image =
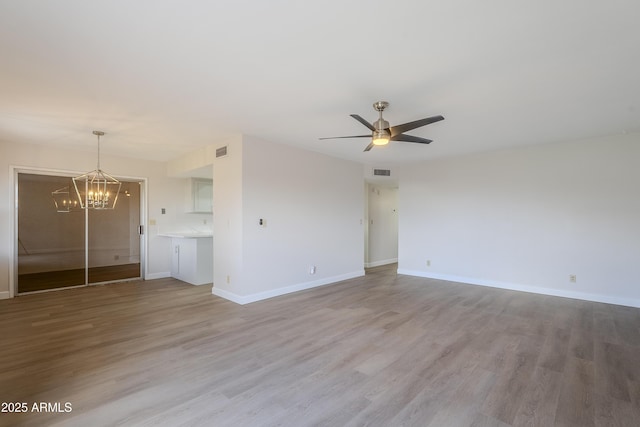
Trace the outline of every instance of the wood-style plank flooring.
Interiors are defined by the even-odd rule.
[[[212,296],[209,286],[196,287],[171,279],[124,283],[30,295],[1,301],[0,390],[3,402],[47,402],[73,405],[70,413],[0,414],[0,425],[49,426],[316,426],[640,426],[640,309],[395,275],[394,266],[370,269],[367,276],[243,306]]]

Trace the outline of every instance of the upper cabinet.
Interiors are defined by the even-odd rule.
[[[190,178],[188,180],[186,192],[187,200],[187,212],[192,213],[213,213],[213,182],[211,179],[199,178]]]

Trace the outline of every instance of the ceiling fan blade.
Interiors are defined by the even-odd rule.
[[[389,129],[392,136],[398,135],[411,130],[439,121],[444,120],[444,117],[440,115],[435,116],[411,122],[405,123],[400,125],[394,126]]]
[[[335,139],[354,138],[359,138],[366,137],[371,138],[372,135],[370,134],[366,135],[360,135],[346,136],[328,137],[324,137],[318,139],[320,140]]]
[[[370,151],[373,147],[374,146],[373,142],[369,144],[364,150],[364,152]]]
[[[369,129],[372,131],[375,131],[375,129],[373,125],[360,116],[356,114],[349,115],[364,125]]]
[[[393,141],[400,141],[418,143],[428,144],[432,142],[432,140],[427,139],[409,135],[402,134],[398,134],[390,138]]]

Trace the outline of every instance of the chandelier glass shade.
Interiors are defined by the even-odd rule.
[[[107,173],[100,169],[100,137],[104,135],[104,132],[98,131],[93,131],[93,134],[98,136],[98,156],[97,169],[72,179],[74,186],[77,195],[82,209],[114,209],[116,205],[122,183]]]

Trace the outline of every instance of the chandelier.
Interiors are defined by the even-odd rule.
[[[80,204],[74,194],[70,193],[70,186],[66,186],[52,192],[52,196],[57,212],[69,212],[80,208]]]
[[[100,139],[105,133],[101,131],[93,131],[93,134],[97,136],[98,140],[98,148],[97,169],[72,179],[82,209],[94,209],[98,210],[107,209],[114,209],[117,201],[118,196],[122,183],[105,172],[100,169]]]

